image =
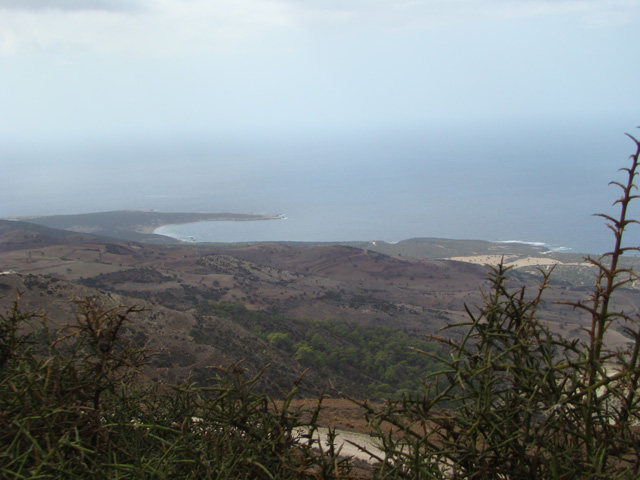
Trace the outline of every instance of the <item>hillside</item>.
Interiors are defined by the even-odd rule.
[[[45,310],[54,323],[62,323],[73,317],[71,302],[74,298],[96,297],[111,305],[142,305],[146,309],[131,327],[130,336],[157,352],[147,372],[152,378],[174,383],[192,375],[195,380],[206,381],[209,365],[226,365],[240,361],[253,373],[270,364],[261,387],[274,394],[287,388],[308,367],[302,392],[313,396],[323,390],[333,395],[383,396],[399,389],[415,389],[420,372],[435,367],[408,348],[438,348],[423,337],[435,334],[444,326],[466,321],[465,304],[472,308],[481,302],[481,292],[486,286],[487,267],[469,261],[435,260],[392,255],[350,245],[267,244],[210,246],[185,244],[163,245],[122,241],[44,227],[25,222],[1,221],[0,226],[0,261],[2,298],[0,305],[4,310],[20,290],[22,307]],[[549,292],[542,313],[553,330],[569,338],[580,336],[582,322],[573,310],[552,303],[585,295],[581,286],[560,280]],[[638,290],[625,290],[618,300],[628,312],[637,309]],[[534,291],[538,277],[513,269],[514,287],[525,283]],[[608,342],[618,345],[627,341],[621,332],[612,332]],[[481,253],[476,244],[475,251],[465,242],[459,256]],[[509,244],[501,244],[502,255],[522,255],[516,250],[508,251]],[[452,242],[443,241],[442,250],[453,257]],[[437,248],[437,240],[429,240],[430,248]],[[456,335],[456,329],[449,329],[446,335]]]

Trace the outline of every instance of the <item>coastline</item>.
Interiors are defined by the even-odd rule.
[[[393,242],[379,238],[372,242],[329,238],[313,238],[319,233],[323,237],[321,228],[294,221],[286,225],[249,225],[254,220],[283,220],[288,218],[283,214],[227,212],[161,212],[154,210],[121,210],[116,211],[79,214],[9,217],[4,220],[22,221],[83,234],[92,234],[130,241],[139,241],[155,243],[222,243],[267,242],[340,243],[358,246],[365,243],[367,249],[393,255],[434,259],[447,259],[477,264],[497,264],[504,254],[505,263],[515,268],[535,266],[546,267],[569,261],[556,255],[573,255],[572,249],[565,247],[556,247],[542,242],[507,240],[497,241],[475,240],[451,240],[423,237]],[[209,239],[206,233],[207,227],[185,228],[185,225],[209,224],[216,233],[215,240]],[[571,263],[582,263],[582,255],[579,260],[571,259]],[[233,226],[229,222],[246,224],[242,226]]]
[[[282,214],[257,214],[235,213],[226,213],[222,214],[206,214],[208,218],[201,218],[197,219],[191,218],[186,218],[182,221],[175,221],[154,225],[141,225],[139,232],[146,234],[157,235],[183,242],[196,242],[195,237],[188,235],[178,235],[163,231],[165,229],[169,229],[174,226],[185,225],[208,222],[242,222],[266,220],[282,220],[288,218]]]
[[[144,227],[140,232],[145,234],[156,235],[160,236],[181,242],[197,243],[193,236],[185,236],[168,233],[161,231],[166,228],[170,228],[174,226],[195,223],[201,223],[199,222],[188,222],[186,223],[172,223],[160,225],[156,227],[148,226]]]
[[[286,218],[281,214],[265,214],[230,212],[160,212],[153,210],[121,210],[117,211],[64,215],[49,215],[7,218],[7,220],[23,221],[53,228],[81,233],[95,234],[124,240],[143,241],[148,240],[157,241],[159,237],[176,238],[156,232],[160,228],[170,226],[203,222],[226,221],[234,221],[241,222],[261,220],[276,220]]]
[[[176,238],[169,235],[156,232],[160,229],[177,225],[185,225],[205,222],[228,221],[240,222],[249,221],[272,220],[278,220],[286,218],[281,214],[257,214],[235,213],[224,213],[220,214],[200,214],[208,217],[196,219],[192,218],[186,218],[182,221],[174,221],[150,224],[141,224],[135,229],[140,233],[161,235]],[[183,214],[186,215],[201,215],[199,214]]]

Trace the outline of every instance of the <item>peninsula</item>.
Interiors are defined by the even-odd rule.
[[[282,215],[276,214],[194,212],[160,212],[152,210],[121,210],[105,212],[65,215],[59,215],[16,217],[6,218],[6,220],[17,220],[42,225],[48,227],[81,233],[85,233],[132,241],[142,241],[156,243],[176,243],[176,239],[152,233],[158,228],[166,225],[181,224],[210,221],[241,221],[274,220],[283,218]]]

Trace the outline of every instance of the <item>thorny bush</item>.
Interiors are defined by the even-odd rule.
[[[302,431],[301,413],[291,407],[297,382],[278,407],[267,397],[252,391],[259,377],[246,379],[239,365],[213,371],[214,375],[206,388],[187,383],[171,387],[154,384],[140,375],[140,369],[148,358],[145,349],[129,343],[122,336],[123,326],[140,310],[136,308],[108,308],[94,300],[77,301],[78,314],[75,322],[59,332],[49,333],[46,319],[31,312],[21,312],[18,300],[7,314],[0,316],[0,478],[181,478],[253,479],[350,478],[350,461],[339,458],[335,448],[317,444],[317,411]]]
[[[547,324],[537,313],[550,275],[541,271],[543,278],[535,295],[527,297],[523,288],[512,291],[506,285],[509,269],[501,264],[490,271],[491,288],[478,312],[468,309],[468,321],[462,324],[466,333],[460,342],[441,337],[440,341],[449,347],[450,355],[439,358],[445,366],[444,370],[428,376],[423,394],[388,403],[383,409],[368,408],[368,415],[385,449],[376,478],[438,479],[636,479],[640,477],[640,356],[640,325],[638,318],[610,308],[612,298],[617,291],[639,277],[634,271],[618,266],[621,255],[639,248],[622,246],[623,234],[630,225],[639,222],[628,218],[628,205],[637,198],[634,181],[638,171],[640,143],[632,137],[637,150],[631,157],[631,166],[623,169],[627,181],[611,183],[621,189],[621,197],[614,204],[620,209],[618,218],[602,214],[614,236],[614,249],[598,258],[586,258],[599,272],[589,298],[567,304],[590,318],[585,340],[568,340],[551,332]],[[628,347],[614,350],[606,348],[606,332],[613,328],[623,329],[632,340]]]

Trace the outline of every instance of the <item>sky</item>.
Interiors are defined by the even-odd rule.
[[[387,231],[413,227],[403,235],[546,241],[572,246],[576,236],[595,237],[591,214],[607,207],[618,194],[605,187],[634,148],[624,132],[640,134],[640,41],[640,0],[0,0],[0,168],[5,182],[0,190],[0,217],[145,208],[173,211],[190,209],[282,213],[311,224],[342,216],[341,228],[371,221]]]
[[[313,132],[359,132],[458,124],[473,125],[529,121],[601,119],[628,131],[640,123],[639,0],[0,0],[0,149],[16,144],[51,144],[96,139],[119,141],[125,139],[220,135],[301,135]]]

